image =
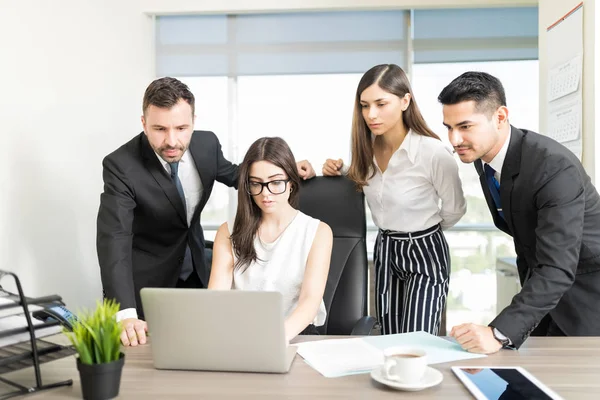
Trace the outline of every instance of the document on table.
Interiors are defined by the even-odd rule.
[[[376,348],[359,338],[353,339],[334,339],[300,343],[298,344],[297,353],[304,358],[306,363],[326,377],[335,377],[359,373],[365,373],[378,366],[383,364],[383,353]]]
[[[366,373],[383,364],[384,359],[383,350],[389,347],[398,346],[403,346],[422,349],[427,353],[428,364],[435,364],[466,359],[471,359],[485,357],[485,355],[470,353],[462,349],[459,344],[424,332],[413,332],[411,333],[348,339],[330,339],[299,343],[297,352],[310,366],[326,377],[337,377],[354,374]]]

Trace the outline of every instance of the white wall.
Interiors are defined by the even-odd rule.
[[[0,92],[0,117],[2,133],[0,149],[0,268],[18,272],[29,296],[59,293],[71,308],[90,306],[102,295],[95,246],[96,216],[102,187],[101,159],[141,130],[139,120],[143,90],[154,77],[153,56],[154,52],[151,14],[315,10],[505,6],[536,5],[536,0],[211,0],[0,0],[0,74],[2,81]],[[5,277],[0,284],[10,287]]]
[[[595,119],[599,114],[600,103],[596,69],[596,58],[600,53],[598,49],[600,42],[599,33],[595,28],[595,22],[600,16],[600,10],[596,5],[594,0],[584,0],[583,10],[584,14],[584,40],[583,93],[583,153],[582,162],[586,170],[596,185],[600,179],[600,162],[596,162],[596,154],[600,154],[597,150],[600,150],[600,140],[596,140],[595,129]],[[539,2],[539,26],[540,108],[540,132],[547,133],[547,72],[550,67],[547,62],[547,27],[552,24],[579,4],[582,0],[544,0]]]
[[[96,299],[101,298],[101,287],[95,245],[96,217],[102,185],[101,161],[104,156],[141,131],[140,120],[143,91],[154,75],[151,18],[140,11],[140,1],[105,0],[101,1],[66,0],[54,1],[39,0],[21,1],[0,0],[0,74],[2,85],[0,91],[0,117],[2,133],[0,164],[0,268],[18,273],[29,296],[59,293],[74,308],[93,305]],[[0,284],[5,285],[10,279],[5,277]]]
[[[208,13],[234,13],[257,12],[273,12],[327,10],[394,9],[441,8],[472,7],[487,7],[500,6],[504,7],[527,6],[536,6],[539,0],[251,0],[222,0],[218,1],[210,0],[145,0],[144,5],[145,11],[155,14]]]

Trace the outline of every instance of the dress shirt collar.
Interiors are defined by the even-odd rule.
[[[162,158],[159,154],[155,152],[156,155],[161,164],[166,171],[170,174],[170,168],[169,163]],[[182,158],[181,158],[180,162],[186,164],[191,162],[189,153],[188,148],[183,154]]]
[[[401,151],[405,151],[411,163],[415,163],[416,156],[419,150],[419,147],[422,135],[415,133],[411,130],[409,130],[406,135],[401,145],[392,156],[397,153]],[[376,136],[372,134],[372,143],[374,143]]]

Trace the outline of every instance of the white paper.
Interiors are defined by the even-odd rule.
[[[0,311],[0,318],[3,318],[7,316],[18,315],[23,315],[23,308],[19,306],[20,307],[9,308],[1,310]],[[41,310],[43,307],[35,305],[28,305],[28,310],[29,308],[30,313],[39,310]]]
[[[564,12],[568,13],[547,28],[546,53],[547,75],[546,120],[547,126],[543,133],[568,147],[581,161],[582,157],[584,128],[583,117],[583,58],[583,7],[579,7],[571,11],[565,5]]]
[[[362,373],[367,372],[376,367],[383,364],[383,355],[381,351],[365,342],[359,338],[354,339],[334,339],[300,343],[298,344],[297,353],[312,367],[326,377],[335,377],[357,373]]]
[[[582,72],[582,55],[577,55],[566,62],[551,69],[548,76],[548,101],[550,102],[572,93],[578,90]]]
[[[27,326],[27,321],[24,315],[14,315],[0,318],[0,332],[2,332],[17,328],[23,328]],[[0,338],[0,347],[2,347],[30,340],[30,335],[28,331],[21,333]],[[45,328],[36,329],[35,332],[36,338],[40,338],[61,332],[63,328],[59,325]],[[34,326],[42,324],[45,322],[32,318],[32,322]]]
[[[333,339],[299,343],[297,353],[313,368],[326,377],[336,377],[361,373],[367,373],[384,363],[383,350],[389,347],[398,346],[403,346],[422,349],[427,353],[428,365],[459,360],[486,357],[485,355],[469,353],[461,348],[457,343],[423,332],[413,332],[411,333],[368,337],[351,339]]]
[[[23,308],[20,304],[19,306],[12,307],[0,310],[0,318],[13,315],[23,314]],[[16,301],[5,298],[0,297],[0,306],[8,304],[15,304]],[[29,312],[33,312],[42,309],[42,307],[37,305],[28,305]]]
[[[15,301],[4,297],[0,297],[0,307],[1,305],[14,304],[15,302]]]
[[[548,125],[548,136],[561,143],[577,140],[581,138],[582,112],[582,105],[580,97],[576,97],[575,99],[569,102],[558,102],[560,103],[550,105],[550,109]]]

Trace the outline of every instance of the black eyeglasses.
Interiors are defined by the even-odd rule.
[[[291,180],[289,179],[285,180],[275,180],[267,182],[260,182],[252,181],[248,182],[247,189],[248,194],[255,196],[260,195],[266,186],[269,192],[275,195],[281,194],[286,191],[287,183]]]

